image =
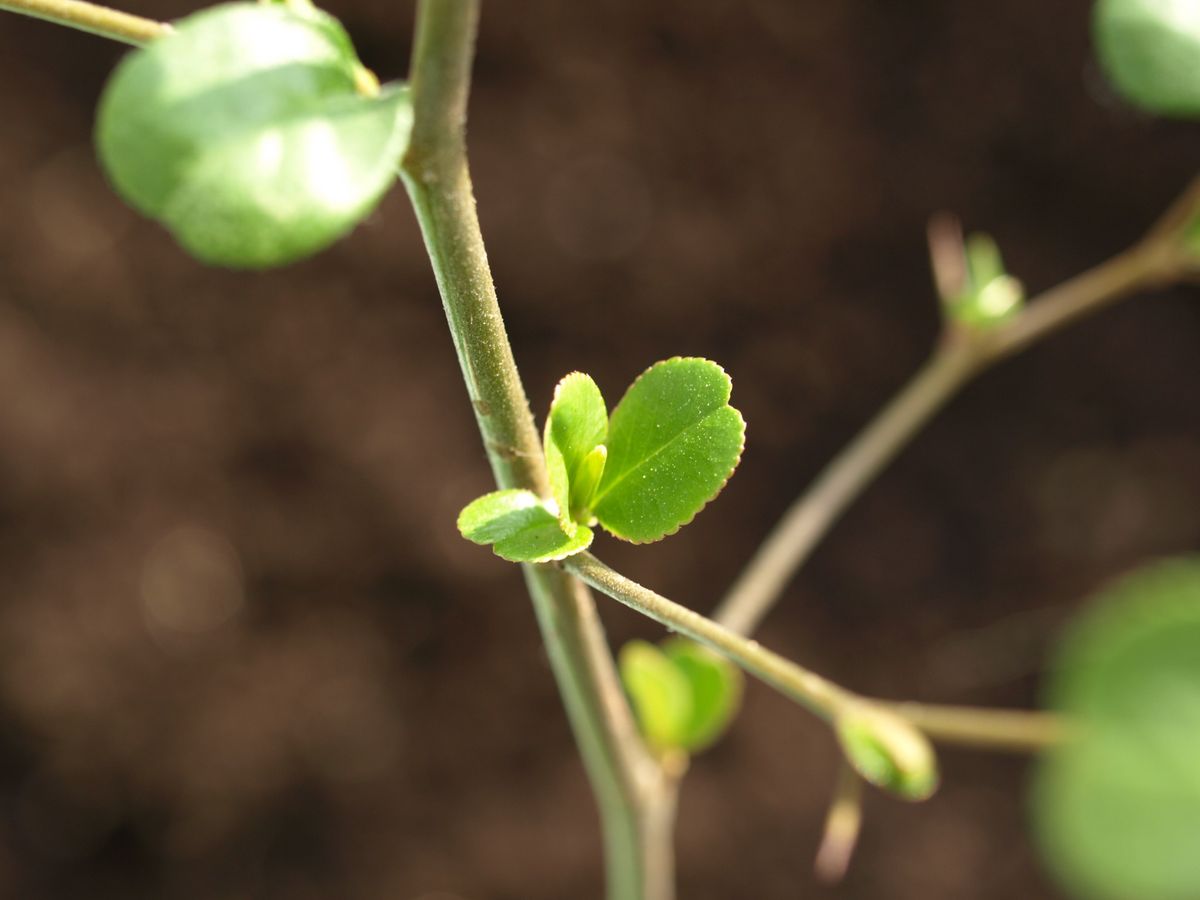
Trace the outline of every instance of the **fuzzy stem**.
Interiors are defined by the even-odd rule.
[[[1034,752],[1061,742],[1068,734],[1066,725],[1057,716],[1047,713],[891,702],[859,695],[807,669],[724,626],[625,577],[586,551],[567,558],[560,565],[599,591],[675,631],[716,650],[759,679],[829,722],[844,713],[869,707],[897,715],[932,739],[945,743],[977,747]]]
[[[464,131],[479,0],[424,0],[419,5],[411,77],[414,107],[413,135],[401,172],[420,223],[468,391],[498,487],[526,488],[546,496],[548,485],[538,435],[504,327],[480,231],[466,159]],[[608,896],[613,900],[669,900],[673,895],[672,847],[673,795],[659,789],[663,774],[642,743],[623,692],[590,593],[582,583],[553,566],[522,567],[548,653],[600,810],[605,838]]]

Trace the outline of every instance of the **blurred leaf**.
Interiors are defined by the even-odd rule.
[[[1200,115],[1200,0],[1099,0],[1094,7],[1093,30],[1097,52],[1106,75],[1129,101],[1147,111],[1168,117],[1193,118]]]
[[[691,701],[691,713],[680,735],[680,747],[692,754],[709,746],[721,736],[733,719],[740,705],[744,679],[741,670],[726,658],[693,641],[682,638],[673,638],[664,642],[662,647],[666,656],[688,681]]]
[[[1094,900],[1192,900],[1200,895],[1200,708],[1200,557],[1156,564],[1136,572],[1106,590],[1078,622],[1062,646],[1050,686],[1051,705],[1075,719],[1078,738],[1047,756],[1040,765],[1033,795],[1036,831],[1051,867],[1077,896]]]
[[[950,301],[947,308],[956,321],[973,328],[986,329],[1006,322],[1021,310],[1025,297],[1022,284],[1006,272],[998,246],[990,236],[982,233],[974,233],[967,238],[964,245],[966,284],[961,294]]]
[[[732,384],[727,374],[715,363],[699,358],[676,358],[655,364],[636,380],[615,409],[610,420],[607,462],[591,508],[599,523],[616,536],[636,543],[655,541],[678,530],[719,492],[738,463],[744,443],[745,424],[739,412],[728,405]]]
[[[588,528],[580,525],[572,536],[564,533],[557,518],[535,494],[526,490],[501,490],[478,498],[462,510],[457,521],[459,531],[465,538],[479,544],[491,544],[496,555],[513,562],[548,562],[561,559],[588,548],[594,533]]]
[[[604,464],[604,454],[595,455],[596,448],[605,441],[608,427],[608,414],[603,398],[594,381],[586,374],[575,372],[564,377],[556,387],[544,432],[544,451],[553,495],[559,507],[559,517],[565,531],[572,534],[577,520],[583,513],[591,499],[591,494]]]
[[[619,655],[619,669],[622,681],[634,707],[642,734],[651,748],[660,753],[683,748],[692,717],[692,688],[683,670],[655,645],[642,641],[632,641],[623,646]]]
[[[391,85],[375,96],[363,95],[363,69],[344,30],[336,20],[316,10],[298,11],[288,6],[239,3],[213,7],[177,22],[173,32],[126,56],[109,80],[100,101],[96,134],[99,156],[115,188],[132,206],[166,226],[189,252],[204,262],[239,268],[262,268],[289,263],[327,247],[365,217],[392,183],[411,128],[411,106],[407,88]]]
[[[906,800],[925,800],[936,790],[938,779],[936,756],[927,738],[906,720],[892,713],[872,707],[858,707],[840,716],[835,724],[836,734],[848,761],[863,779]]]

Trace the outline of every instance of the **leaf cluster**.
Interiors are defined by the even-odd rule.
[[[651,365],[630,387],[610,417],[598,387],[588,375],[571,372],[557,386],[545,426],[543,446],[552,497],[540,498],[529,490],[504,490],[486,494],[465,507],[458,518],[458,530],[472,542],[492,545],[494,552],[508,561],[543,563],[562,559],[589,547],[597,524],[616,537],[635,543],[655,542],[685,525],[722,489],[741,457],[746,426],[740,413],[729,405],[732,381],[720,366],[706,359],[678,357]]]

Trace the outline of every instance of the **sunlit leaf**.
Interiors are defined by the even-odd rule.
[[[564,533],[557,518],[535,494],[526,490],[503,490],[481,496],[462,510],[457,523],[460,533],[467,539],[479,544],[491,544],[496,555],[513,562],[548,562],[561,559],[581,551],[591,544],[593,534],[589,528],[580,525],[571,536]]]
[[[1049,688],[1050,704],[1072,719],[1074,739],[1045,757],[1038,770],[1034,806],[1036,830],[1049,864],[1076,896],[1090,900],[1192,900],[1200,895],[1200,686],[1200,558],[1155,564],[1131,575],[1106,590],[1078,622],[1062,646]]]
[[[100,158],[113,185],[132,206],[165,225],[188,251],[204,262],[239,268],[263,268],[293,261],[328,246],[365,217],[392,183],[411,128],[411,102],[404,86],[388,86],[371,97],[364,93],[363,70],[340,23],[323,13],[277,5],[237,3],[210,8],[177,22],[173,32],[126,56],[109,80],[100,102],[95,136]]]
[[[657,540],[686,524],[720,490],[739,461],[744,442],[745,424],[739,412],[728,405],[732,384],[727,374],[715,363],[699,358],[677,358],[655,364],[633,383],[613,413],[609,425],[607,462],[591,508],[601,525],[619,538],[639,543]]]
[[[563,378],[556,387],[544,433],[544,449],[552,492],[559,508],[559,516],[565,531],[573,532],[574,524],[590,500],[598,475],[604,464],[604,454],[595,455],[596,448],[604,443],[608,427],[608,414],[603,398],[594,381],[584,373],[574,372]]]
[[[1093,30],[1098,56],[1107,76],[1128,100],[1147,111],[1169,117],[1194,118],[1200,115],[1200,3],[1195,0],[1099,0],[1094,9]]]

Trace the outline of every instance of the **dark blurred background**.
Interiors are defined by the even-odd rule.
[[[415,223],[399,188],[351,238],[306,264],[258,276],[202,269],[107,190],[89,143],[94,105],[119,44],[4,14],[0,39],[0,896],[41,900],[445,900],[598,898],[601,893],[597,820],[516,569],[456,536],[457,509],[489,486],[489,476]],[[927,355],[938,329],[922,234],[929,213],[946,208],[996,236],[1012,269],[1036,292],[1129,245],[1196,171],[1200,128],[1146,119],[1112,96],[1090,56],[1085,0],[978,3],[780,0],[571,4],[545,1],[485,6],[469,134],[480,213],[514,348],[539,418],[559,377],[573,368],[591,372],[612,401],[649,362],[680,353],[710,356],[730,370],[750,434],[742,468],[718,501],[677,537],[637,549],[601,537],[596,552],[628,574],[698,609],[709,610],[785,506]],[[835,529],[760,633],[766,643],[855,688],[887,697],[1029,706],[1055,633],[1098,582],[1151,557],[1194,549],[1200,539],[1200,307],[1195,287],[1127,301],[987,374],[947,410]],[[816,886],[810,870],[837,759],[826,728],[756,683],[732,736],[695,762],[683,795],[678,842],[681,898],[1056,898],[1026,833],[1026,760],[946,750],[944,789],[921,807],[870,795],[861,848],[842,886]],[[336,3],[366,62],[388,80],[406,73],[413,5]],[[657,637],[661,629],[600,598],[610,638]],[[175,19],[192,6],[130,2],[130,11]]]

